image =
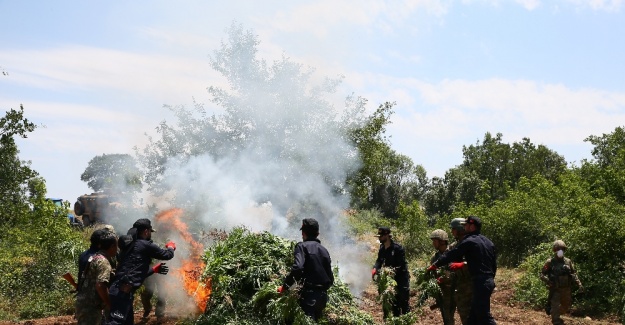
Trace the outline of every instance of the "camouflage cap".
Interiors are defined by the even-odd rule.
[[[448,235],[444,230],[440,229],[437,229],[433,231],[430,236],[430,239],[437,239],[445,241],[448,241]]]
[[[558,248],[565,249],[566,251],[567,247],[563,240],[556,240],[553,244],[553,248]]]

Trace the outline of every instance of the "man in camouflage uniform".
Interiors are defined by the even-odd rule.
[[[442,275],[436,279],[436,281],[441,289],[441,296],[437,299],[436,303],[441,311],[441,316],[443,316],[443,325],[454,325],[454,311],[456,308],[453,298],[453,293],[451,275],[448,269],[442,267]],[[430,234],[430,238],[432,241],[432,245],[436,251],[430,260],[431,265],[432,264],[437,261],[440,256],[448,250],[449,241],[449,237],[445,231],[441,229],[436,229]]]
[[[89,258],[79,281],[76,299],[76,314],[77,324],[82,325],[87,325],[100,324],[102,320],[102,312],[110,310],[110,305],[108,287],[112,271],[109,259],[117,254],[117,239],[115,235],[108,231],[104,231],[99,238],[99,251]]]
[[[560,325],[564,323],[560,316],[568,312],[572,303],[571,286],[574,281],[578,287],[580,292],[583,291],[583,287],[577,275],[573,262],[569,259],[563,256],[567,248],[563,240],[556,240],[553,245],[553,251],[556,256],[547,260],[540,274],[540,279],[548,286],[549,292],[548,304],[550,304],[550,308],[547,309],[551,316],[553,325]]]
[[[454,302],[463,325],[468,325],[468,319],[471,311],[472,289],[472,281],[468,266],[465,261],[461,266],[451,271],[451,276]],[[451,221],[450,226],[452,234],[456,241],[449,246],[449,250],[450,250],[457,246],[464,238],[466,234],[463,223],[465,222],[465,218],[456,218]]]

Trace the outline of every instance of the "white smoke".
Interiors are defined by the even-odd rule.
[[[360,164],[356,148],[348,139],[346,130],[358,123],[364,110],[365,100],[347,100],[342,108],[336,108],[327,97],[333,96],[339,81],[324,82],[320,85],[311,85],[312,70],[302,71],[301,66],[284,59],[269,67],[254,58],[251,62],[246,56],[254,52],[246,35],[235,27],[230,40],[235,46],[217,51],[213,63],[214,67],[224,70],[233,85],[230,93],[216,88],[209,88],[216,104],[226,107],[226,114],[210,117],[203,111],[193,112],[181,109],[184,121],[179,120],[174,144],[169,143],[169,151],[179,153],[168,158],[158,185],[166,190],[170,206],[183,208],[198,219],[206,229],[218,228],[227,230],[243,225],[253,231],[267,231],[290,239],[301,240],[301,218],[314,217],[320,222],[320,239],[330,252],[334,265],[340,265],[340,277],[350,285],[353,293],[359,295],[369,281],[369,266],[364,263],[367,250],[349,239],[342,219],[349,202],[345,181],[349,173],[356,171]],[[242,53],[232,53],[243,47]],[[194,113],[200,116],[190,118]]]

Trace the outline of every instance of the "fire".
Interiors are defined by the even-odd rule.
[[[192,235],[188,230],[188,226],[181,219],[183,213],[182,209],[177,208],[173,208],[158,213],[155,217],[155,221],[159,223],[159,227],[166,228],[171,231],[177,231],[186,244],[190,246],[188,257],[182,259],[182,267],[175,271],[177,275],[182,281],[185,292],[193,298],[198,308],[204,312],[211,293],[211,283],[210,278],[206,279],[201,279],[205,265],[201,260],[201,255],[204,249],[202,244],[194,240]]]

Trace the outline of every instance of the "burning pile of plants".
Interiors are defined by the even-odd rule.
[[[201,278],[209,279],[212,287],[210,297],[204,313],[197,319],[198,324],[284,324],[289,320],[296,324],[314,324],[311,320],[304,315],[298,304],[296,290],[290,290],[282,295],[276,291],[293,263],[293,250],[295,242],[271,234],[267,232],[253,233],[243,227],[233,229],[227,236],[207,249],[203,257],[205,268]],[[346,284],[336,276],[335,283],[328,292],[329,300],[320,324],[373,324],[373,318],[359,309]]]

